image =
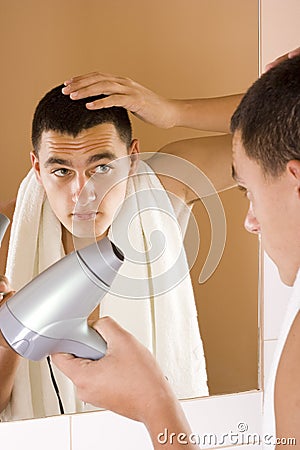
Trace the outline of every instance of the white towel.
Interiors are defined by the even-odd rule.
[[[39,273],[63,257],[64,253],[61,238],[61,224],[53,213],[51,208],[45,196],[44,189],[37,181],[32,168],[21,184],[19,188],[12,225],[7,263],[6,274],[15,290],[19,290]],[[10,403],[0,417],[2,421],[15,420],[54,415],[59,413],[57,397],[50,379],[48,366],[46,360],[35,363],[22,358],[16,374],[14,386]],[[84,405],[75,397],[75,389],[71,382],[59,371],[53,367],[63,398],[65,412],[84,411]]]
[[[126,259],[110,290],[101,303],[101,315],[110,315],[133,334],[154,353],[164,373],[174,388],[178,397],[183,398],[208,395],[204,353],[198,328],[197,315],[187,263],[183,249],[181,232],[168,196],[156,176],[146,163],[140,161],[138,175],[131,177],[128,182],[126,200],[110,229],[109,236],[125,253]],[[32,169],[20,185],[13,222],[7,266],[7,275],[15,289],[19,289],[41,271],[64,256],[61,238],[61,224],[53,213],[47,200],[43,189],[37,182]],[[58,413],[57,400],[49,376],[48,368],[45,361],[35,363],[22,359],[17,374],[11,402],[2,416],[2,420],[7,420],[46,416]],[[70,413],[84,410],[84,405],[76,399],[74,388],[69,380],[55,368],[55,373],[66,412]]]
[[[101,313],[111,315],[121,324],[136,336],[152,351],[179,398],[185,398],[208,395],[205,361],[197,318],[197,314],[189,271],[183,246],[183,237],[170,200],[158,178],[146,163],[140,161],[137,175],[129,178],[126,201],[110,229],[109,236],[113,242],[123,250],[129,262],[120,269],[110,291],[101,302]]]

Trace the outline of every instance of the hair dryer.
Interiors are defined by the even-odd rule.
[[[1,248],[1,243],[5,233],[7,229],[10,222],[9,220],[5,215],[0,213],[0,246]]]
[[[106,351],[106,344],[102,337],[94,330],[88,326],[87,319],[90,313],[96,308],[100,301],[108,291],[124,259],[122,252],[106,238],[69,254],[40,274],[8,300],[0,309],[0,329],[8,344],[23,357],[36,361],[52,353],[61,352],[71,353],[77,356],[96,360],[104,356]]]

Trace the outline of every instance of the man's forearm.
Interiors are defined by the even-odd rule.
[[[15,374],[20,360],[20,356],[16,354],[12,349],[0,346],[0,377],[1,381],[0,394],[0,412],[2,412],[6,407],[10,399],[13,386],[14,382]],[[0,332],[0,345],[2,343],[3,338]]]
[[[145,416],[144,423],[150,435],[154,449],[157,450],[167,449],[174,450],[182,449],[183,445],[186,450],[194,449],[196,445],[190,442],[191,429],[179,402],[171,392],[169,393],[163,393],[160,401],[156,400],[154,405],[147,409]]]
[[[208,131],[230,133],[230,120],[233,113],[243,97],[243,94],[237,94],[228,96],[203,99],[177,100],[172,100],[171,102],[173,110],[173,126],[180,126],[193,128]]]

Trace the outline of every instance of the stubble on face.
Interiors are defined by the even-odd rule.
[[[97,180],[98,186],[101,191],[91,200],[82,207],[77,208],[78,216],[83,227],[92,230],[93,237],[101,238],[105,235],[113,219],[115,212],[124,199],[126,188],[126,182],[118,180],[118,176],[124,178],[124,165],[128,174],[131,164],[128,153],[138,153],[138,146],[133,146],[129,150],[120,137],[113,124],[102,124],[90,129],[85,130],[76,137],[60,134],[53,131],[44,132],[42,136],[39,158],[33,161],[33,166],[36,171],[38,179],[44,188],[53,211],[69,234],[73,233],[73,221],[76,204],[85,185],[89,190],[93,182],[93,178]],[[121,167],[119,160],[123,160],[123,170],[115,169]],[[77,223],[76,227],[80,232],[80,228]],[[105,187],[107,193],[103,192]],[[87,232],[83,231],[83,236]]]

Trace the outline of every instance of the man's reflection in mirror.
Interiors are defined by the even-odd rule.
[[[80,246],[84,246],[93,238],[98,240],[108,235],[112,240],[126,239],[130,254],[120,276],[120,288],[116,283],[99,308],[92,313],[90,320],[109,314],[148,347],[156,358],[179,398],[195,397],[208,395],[205,358],[187,262],[182,252],[183,232],[191,206],[200,196],[188,185],[168,174],[165,157],[154,156],[145,162],[140,160],[139,140],[132,138],[131,126],[126,109],[114,107],[91,111],[86,108],[86,100],[73,101],[61,92],[63,86],[58,86],[47,93],[36,108],[32,128],[32,168],[20,185],[16,202],[2,211],[13,218],[9,249],[4,244],[0,253],[5,259],[6,273],[13,289],[18,290],[50,265]],[[86,411],[90,408],[77,399],[73,384],[46,360],[35,363],[22,359],[10,349],[0,347],[1,392],[0,401],[2,421],[55,415],[60,412],[57,395],[58,389],[65,413]],[[216,151],[224,164],[230,165],[230,138],[226,136],[203,138],[203,143],[196,149],[169,147],[169,156],[184,158],[213,178],[217,190],[233,185],[228,170],[228,177],[218,177],[213,159]],[[174,266],[180,278],[168,278]],[[126,291],[128,284],[131,288],[130,296]]]

